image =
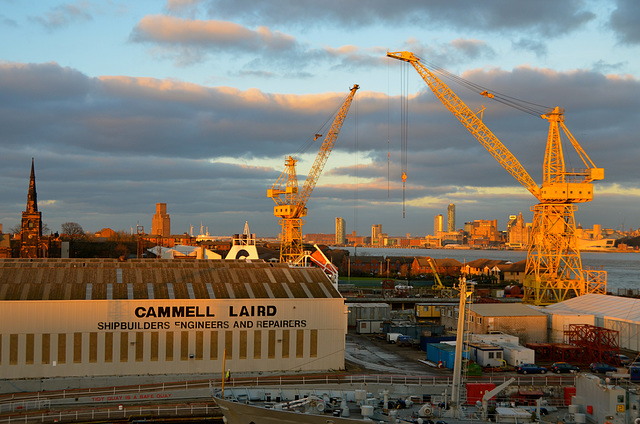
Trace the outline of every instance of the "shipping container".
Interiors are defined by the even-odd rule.
[[[381,334],[383,326],[383,321],[369,320],[361,319],[356,321],[356,326],[357,326],[356,330],[357,334]]]

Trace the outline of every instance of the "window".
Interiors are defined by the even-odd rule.
[[[195,359],[198,360],[203,360],[204,340],[204,335],[203,331],[196,331],[196,338]]]
[[[136,362],[140,362],[144,361],[144,333],[142,332],[136,332],[135,351],[135,360]]]
[[[120,335],[120,362],[128,362],[128,333],[123,331]]]
[[[66,362],[66,334],[58,334],[58,351],[57,360],[58,364],[65,364]]]
[[[225,331],[225,344],[224,346],[226,358],[231,359],[233,358],[233,332],[231,331]]]
[[[318,331],[317,329],[313,329],[310,333],[310,357],[315,358],[317,357],[318,343]]]
[[[49,364],[50,362],[50,334],[42,334],[42,344],[41,363],[44,364]]]
[[[218,358],[218,331],[211,331],[210,336],[210,360],[217,360]]]
[[[74,334],[74,345],[73,362],[76,363],[81,363],[82,361],[82,333],[76,332]]]
[[[502,359],[502,352],[496,352],[496,358],[501,359]]]
[[[167,332],[166,334],[165,349],[165,355],[166,361],[173,361],[174,359],[174,333],[172,332]]]
[[[480,317],[477,317],[477,324],[480,325],[482,324],[482,317],[478,316]]]
[[[304,356],[304,330],[300,329],[296,331],[296,357],[299,358],[303,358]]]
[[[150,360],[153,361],[158,361],[159,343],[159,333],[157,332],[152,332],[151,334],[150,349]]]
[[[489,359],[493,359],[494,357],[494,352],[488,352],[488,357]]]
[[[254,333],[254,347],[253,352],[254,350],[253,357],[255,359],[260,359],[261,357],[261,348],[262,350],[261,344],[262,340],[261,339],[262,331],[260,330],[255,330]]]
[[[90,332],[89,335],[89,362],[92,363],[96,363],[97,361],[97,333],[95,332]]]
[[[268,358],[271,359],[275,358],[276,333],[276,330],[269,330],[268,335]]]
[[[113,361],[113,333],[105,333],[105,363],[109,363]]]
[[[247,331],[245,330],[241,330],[239,336],[240,336],[239,345],[239,359],[247,359]]]
[[[189,332],[187,331],[182,331],[181,333],[180,348],[180,360],[188,360],[189,358]]]
[[[35,335],[33,334],[26,334],[26,354],[25,363],[28,364],[33,364],[34,362],[34,339]]]
[[[290,331],[288,330],[283,330],[282,335],[282,358],[289,358],[290,338]]]

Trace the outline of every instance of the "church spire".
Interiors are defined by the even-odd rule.
[[[34,162],[34,158],[32,158],[31,171],[29,187],[27,203],[26,210],[27,213],[33,213],[38,211],[37,202],[37,197],[35,179]]]

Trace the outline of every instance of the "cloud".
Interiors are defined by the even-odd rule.
[[[450,26],[454,29],[467,31],[471,29],[493,33],[524,31],[549,38],[563,35],[583,26],[595,17],[594,13],[585,9],[585,3],[581,0],[570,0],[559,2],[552,0],[541,0],[534,2],[516,2],[509,0],[501,0],[489,2],[480,2],[473,0],[453,2],[446,0],[436,0],[425,2],[416,0],[403,2],[401,7],[394,3],[384,0],[369,0],[364,8],[357,0],[332,0],[321,2],[310,0],[300,0],[293,3],[286,0],[277,0],[266,2],[256,2],[249,0],[211,0],[206,2],[209,16],[230,19],[239,19],[252,24],[287,25],[301,27],[314,27],[328,24],[348,28],[379,25],[383,26],[430,25],[439,27]]]
[[[42,16],[38,16],[31,18],[46,29],[51,31],[65,27],[75,22],[87,22],[93,20],[90,10],[92,7],[92,3],[87,1],[79,1],[75,3],[69,3],[54,7],[48,12]]]
[[[515,50],[527,50],[535,53],[537,57],[542,57],[547,55],[548,51],[547,47],[545,43],[537,40],[526,38],[521,38],[516,41],[512,42],[512,48]]]
[[[11,27],[18,27],[18,25],[16,21],[12,19],[7,17],[4,15],[0,14],[0,26]]]
[[[620,42],[624,44],[635,45],[640,44],[640,28],[637,23],[640,22],[640,4],[634,0],[615,0],[617,7],[611,14],[609,22],[609,26],[614,30]]]
[[[273,201],[265,195],[282,170],[284,157],[297,151],[335,111],[349,91],[302,95],[270,93],[255,89],[242,90],[223,86],[211,87],[170,79],[140,78],[125,76],[90,77],[79,71],[53,63],[27,64],[0,62],[0,166],[4,189],[0,218],[7,229],[18,223],[25,204],[31,156],[36,158],[36,173],[44,220],[55,232],[62,222],[79,222],[87,231],[108,227],[127,230],[138,222],[149,228],[156,202],[167,202],[176,234],[202,221],[215,233],[228,234],[242,231],[245,219],[262,235],[276,235],[279,221],[272,215]],[[408,167],[405,193],[406,221],[402,217],[400,97],[361,89],[310,200],[305,232],[327,232],[336,216],[344,216],[352,226],[355,207],[360,223],[382,222],[391,234],[403,234],[403,228],[429,228],[435,213],[441,213],[452,200],[460,204],[460,220],[499,218],[521,211],[528,212],[535,199],[515,181],[424,85],[418,92],[409,95]],[[613,204],[637,204],[640,181],[637,169],[640,98],[640,83],[636,78],[607,75],[588,70],[560,71],[523,66],[512,69],[473,69],[461,75],[471,81],[535,103],[564,107],[567,126],[597,166],[605,167],[605,180],[596,184],[596,200],[581,207],[583,221],[606,224]],[[451,85],[453,89],[473,111],[485,104],[484,122],[539,183],[549,123]],[[298,162],[298,177],[301,185],[320,146],[317,142]],[[572,167],[582,166],[568,147],[564,154]],[[336,54],[346,58],[358,50],[347,49]],[[629,216],[627,225],[637,226]]]
[[[256,54],[268,52],[281,54],[295,49],[296,42],[294,37],[277,31],[273,31],[263,25],[253,30],[232,22],[212,20],[208,21],[185,19],[161,15],[143,17],[131,33],[130,40],[134,42],[143,42],[178,50],[179,54],[184,54],[184,51],[194,50],[196,55],[205,56],[212,53],[222,51],[230,54],[238,51]]]

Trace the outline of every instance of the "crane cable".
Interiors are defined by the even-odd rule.
[[[421,62],[431,71],[438,74],[444,78],[454,82],[466,88],[479,94],[486,92],[491,94],[493,100],[526,113],[539,117],[547,111],[553,108],[530,102],[515,97],[492,91],[487,88],[458,76],[437,65],[432,62],[419,58]]]
[[[327,118],[327,119],[314,134],[314,137],[306,142],[295,152],[294,156],[299,156],[307,152],[318,138],[321,138],[325,131],[329,123],[334,121],[336,116],[344,103],[344,101],[342,104],[337,106],[333,111]]]
[[[406,216],[406,190],[407,168],[407,152],[408,130],[408,118],[409,104],[408,95],[409,65],[405,64],[402,68],[401,75],[401,161],[403,197],[402,201],[403,211],[403,220]]]

